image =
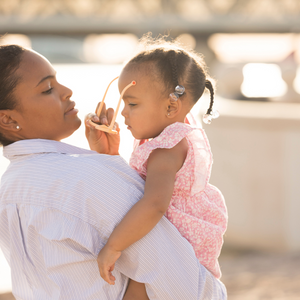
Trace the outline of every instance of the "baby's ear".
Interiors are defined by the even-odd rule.
[[[172,92],[169,96],[167,103],[167,111],[166,115],[168,118],[172,118],[178,115],[180,112],[182,108],[182,103],[179,97],[178,97],[173,93]]]

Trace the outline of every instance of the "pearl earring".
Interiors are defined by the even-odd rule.
[[[17,124],[16,129],[20,129],[20,128]]]

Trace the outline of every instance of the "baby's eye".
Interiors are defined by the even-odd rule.
[[[53,88],[51,86],[51,88],[43,92],[43,94],[50,94]]]
[[[133,103],[129,103],[129,106],[135,106],[137,105]]]

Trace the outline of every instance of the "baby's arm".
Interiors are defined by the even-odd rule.
[[[145,185],[144,197],[134,205],[115,229],[112,233],[106,244],[99,253],[97,261],[100,273],[103,279],[109,283],[114,284],[115,279],[112,273],[116,260],[120,257],[122,251],[140,239],[153,229],[153,228],[159,221],[167,210],[173,192],[175,176],[178,171],[182,166],[185,160],[188,148],[187,141],[184,139],[172,149],[157,149],[152,152],[148,160],[147,167],[147,177]]]

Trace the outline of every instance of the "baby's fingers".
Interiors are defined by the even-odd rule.
[[[115,283],[115,278],[112,274],[110,268],[107,269],[107,268],[104,269],[99,267],[100,274],[103,279],[108,283],[111,285],[114,285]]]
[[[110,282],[108,282],[109,284],[114,285],[115,283],[116,278],[112,275],[111,270],[109,273],[109,278]]]

